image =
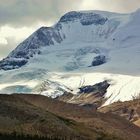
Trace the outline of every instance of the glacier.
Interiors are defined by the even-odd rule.
[[[77,94],[79,87],[81,86],[91,85],[108,80],[110,85],[105,95],[106,100],[105,105],[107,105],[117,101],[122,101],[131,100],[134,98],[139,98],[140,94],[140,88],[139,84],[140,80],[140,67],[139,63],[140,57],[140,9],[132,13],[123,14],[100,11],[74,11],[67,13],[63,16],[60,19],[56,24],[51,27],[42,27],[36,31],[24,41],[17,46],[9,55],[0,62],[0,93],[5,93],[9,94],[14,93],[27,93],[42,94],[54,98],[63,95],[65,91]]]

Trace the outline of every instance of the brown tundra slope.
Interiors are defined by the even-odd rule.
[[[25,134],[45,136],[58,136],[61,138],[65,138],[69,140],[70,137],[73,140],[96,140],[100,139],[107,140],[139,140],[140,136],[140,128],[123,118],[119,116],[114,115],[110,113],[101,113],[91,109],[84,107],[80,107],[76,105],[66,103],[56,100],[51,99],[47,97],[39,95],[20,94],[20,95],[15,94],[11,95],[2,95],[1,93],[0,98],[0,133],[9,133],[16,132],[19,134]]]
[[[117,102],[107,106],[103,107],[100,108],[99,111],[105,113],[112,113],[120,116],[132,122],[138,126],[140,127],[140,99],[134,99],[133,101]]]

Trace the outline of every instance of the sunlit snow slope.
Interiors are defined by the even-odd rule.
[[[139,97],[140,91],[140,66],[139,62],[140,58],[140,12],[138,9],[136,12],[129,14],[121,14],[97,11],[75,12],[70,12],[61,17],[58,23],[51,27],[42,27],[35,32],[23,42],[4,59],[0,63],[0,87],[1,93],[22,93],[27,92],[32,93],[43,94],[54,98],[62,95],[66,91],[74,93],[72,94],[77,94],[78,88],[84,85],[92,85],[105,80],[109,80],[111,86],[109,87],[105,96],[107,100],[105,104],[109,104],[116,101],[120,100],[124,101]]]

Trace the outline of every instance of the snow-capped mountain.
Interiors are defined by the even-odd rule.
[[[9,54],[8,57],[3,60],[0,64],[0,68],[5,70],[18,68],[26,64],[30,58],[34,56],[36,54],[40,54],[42,49],[42,48],[46,48],[48,46],[54,46],[61,44],[61,45],[65,45],[74,43],[75,44],[80,42],[81,43],[102,42],[106,40],[115,30],[119,25],[119,20],[110,19],[109,20],[107,15],[103,15],[95,12],[70,12],[61,17],[60,21],[55,25],[52,27],[42,27],[39,29],[28,38],[20,44],[18,45],[16,49]],[[91,52],[92,51],[93,51],[95,50],[92,50],[97,48],[92,48]],[[94,51],[101,51],[97,49],[97,50]]]
[[[85,85],[93,85],[106,80],[110,81],[110,85],[107,90],[105,96],[107,100],[105,104],[109,104],[119,100],[125,101],[126,100],[130,100],[139,96],[140,90],[139,81],[140,83],[140,67],[139,63],[140,57],[140,31],[139,33],[140,25],[140,9],[135,12],[128,14],[122,14],[100,11],[87,11],[75,12],[77,11],[70,12],[61,17],[57,24],[51,27],[42,27],[35,32],[24,41],[4,59],[0,63],[0,88],[1,92],[11,93],[16,92],[22,93],[23,92],[30,92],[39,93],[54,97],[60,96],[66,92],[70,92],[74,94],[78,94],[78,87]],[[35,89],[40,89],[40,85],[42,93]],[[44,86],[44,81],[50,81],[45,84]],[[42,83],[44,88],[42,92]]]

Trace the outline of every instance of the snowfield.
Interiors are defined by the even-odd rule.
[[[0,63],[0,93],[31,93],[42,94],[54,98],[63,95],[65,91],[77,94],[79,86],[93,85],[106,80],[111,84],[106,93],[104,98],[108,99],[104,105],[107,105],[117,101],[125,101],[140,97],[140,47],[140,9],[135,12],[128,14],[121,14],[97,11],[73,12],[68,13],[61,17],[60,21],[52,27],[43,27],[39,29],[23,42],[4,59]]]
[[[103,105],[107,105],[117,101],[121,101],[132,100],[138,97],[139,97],[140,93],[140,84],[139,86],[140,81],[140,77],[138,77],[127,75],[114,74],[102,73],[98,73],[94,72],[96,73],[78,73],[72,74],[74,73],[68,74],[62,74],[62,73],[58,75],[58,73],[56,74],[52,74],[52,81],[54,81],[62,84],[63,85],[69,85],[68,87],[71,89],[73,89],[73,94],[75,94],[80,86],[93,85],[97,83],[99,83],[106,80],[112,85],[107,89],[107,93],[105,94],[105,98],[107,98],[107,100],[105,104]]]

